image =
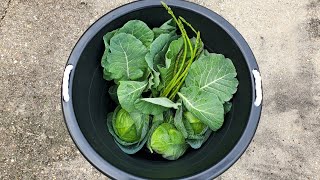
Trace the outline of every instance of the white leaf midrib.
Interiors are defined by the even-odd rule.
[[[202,113],[208,114],[213,116],[215,115],[211,113],[206,111],[203,111],[199,109],[192,105],[192,104],[182,93],[178,93],[191,107],[201,113],[202,116],[207,117],[203,115],[205,114]]]
[[[126,62],[126,67],[127,77],[129,78],[130,77],[129,62],[127,54],[123,47],[121,43],[120,42],[120,46],[125,56]]]

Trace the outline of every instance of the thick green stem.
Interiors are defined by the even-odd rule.
[[[178,84],[181,79],[182,78],[179,78],[183,70],[186,58],[183,58],[182,62],[181,63],[180,67],[178,71],[175,75],[173,79],[171,81],[168,86],[165,90],[164,96],[168,96],[174,87]],[[195,52],[194,51],[191,41],[186,32],[182,24],[180,29],[182,34],[182,35],[186,41],[184,41],[185,45],[185,51],[188,47],[187,46],[189,45],[189,49],[191,52],[191,61],[193,57]],[[180,19],[179,20],[179,24],[182,23]],[[185,54],[186,56],[186,51]],[[185,55],[184,57],[186,57]]]
[[[192,63],[191,60],[187,67],[183,73],[179,78],[181,81],[179,81],[179,83],[169,97],[169,99],[173,100],[176,95],[180,89],[184,82],[187,76],[189,68],[190,68]]]
[[[161,2],[163,6],[167,9],[168,13],[172,16],[179,28],[181,32],[184,42],[184,49],[183,51],[184,55],[181,62],[180,62],[180,58],[178,55],[178,59],[176,61],[174,69],[174,76],[167,86],[164,89],[161,94],[161,96],[169,97],[169,99],[173,100],[183,84],[187,76],[189,70],[192,64],[196,57],[198,57],[198,51],[200,40],[200,32],[195,30],[190,23],[187,22],[184,18],[180,17],[177,19],[170,7],[169,7],[163,2]],[[196,40],[195,47],[193,47],[190,38],[189,38],[185,29],[183,23],[187,25],[187,26],[191,28],[191,30],[197,34],[197,38]],[[185,63],[187,56],[188,46],[191,54],[191,56],[190,60]],[[178,70],[178,67],[179,63],[180,63],[180,66]]]
[[[198,32],[197,34],[196,45],[195,43],[195,48],[192,58],[188,61],[187,66],[181,75],[177,80],[178,84],[173,91],[169,97],[169,99],[173,100],[183,84],[188,74],[188,72],[194,60],[198,58],[198,52],[197,52],[200,41],[200,32]]]
[[[168,95],[173,87],[175,86],[176,79],[177,79],[180,72],[178,70],[177,74],[175,74],[173,78],[165,88],[162,94],[160,95],[162,96],[166,96],[164,97],[168,96]],[[184,51],[184,55],[182,61],[183,65],[184,64],[187,54],[187,47],[186,43],[187,41],[185,37],[183,36],[185,46]],[[181,71],[180,68],[179,70]]]
[[[181,58],[183,51],[183,49],[181,49],[176,59],[175,64],[174,70],[174,74],[176,74],[178,69],[177,70],[179,62]]]

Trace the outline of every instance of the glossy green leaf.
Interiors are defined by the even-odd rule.
[[[231,60],[219,54],[211,54],[208,56],[200,59],[194,62],[191,67],[185,82],[187,87],[196,86],[200,88],[200,90],[208,92],[213,93],[218,96],[221,101],[228,101],[232,98],[233,94],[237,91],[238,81],[236,78],[237,73],[235,68]]]
[[[182,88],[178,94],[182,100],[186,108],[196,117],[214,131],[218,130],[222,125],[224,120],[224,110],[223,105],[219,99],[215,94],[208,92],[200,90],[199,87],[193,86],[185,88],[187,87]]]
[[[133,81],[120,81],[120,84],[117,90],[117,93],[119,102],[123,109],[124,109],[129,112],[132,112],[136,110],[135,107],[135,101],[140,98],[142,93],[147,86],[148,83],[145,81],[141,82]]]

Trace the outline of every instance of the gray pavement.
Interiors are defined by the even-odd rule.
[[[130,1],[123,0],[0,0],[0,179],[106,179],[87,162],[76,149],[67,132],[61,112],[60,101],[60,85],[63,68],[74,45],[83,32],[96,20],[101,16],[112,9]],[[271,0],[265,1],[239,0],[191,0],[205,6],[220,14],[236,27],[248,42],[256,56],[262,74],[264,91],[264,105],[261,120],[255,138],[241,159],[218,179],[320,179],[320,82],[319,78],[320,68],[320,0]]]

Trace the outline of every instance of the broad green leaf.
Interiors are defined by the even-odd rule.
[[[176,40],[181,36],[175,35],[173,37],[172,35],[170,39],[167,43],[158,54],[155,55],[154,60],[154,64],[157,65],[153,68],[157,71],[155,74],[157,78],[155,78],[156,82],[154,82],[158,85],[156,89],[157,91],[161,91],[165,84],[161,83],[161,80],[160,75],[161,77],[160,68],[164,66],[165,66],[165,56],[172,41]]]
[[[225,102],[224,105],[224,113],[226,114],[231,111],[232,105],[232,103],[230,102]]]
[[[161,52],[161,51],[169,41],[171,37],[171,35],[167,34],[161,34],[159,37],[154,40],[150,46],[150,50],[148,54],[147,54],[145,58],[148,65],[150,69],[154,70],[154,66],[155,67],[157,66],[159,62],[155,62],[154,60],[156,55]]]
[[[141,150],[146,143],[148,139],[147,136],[141,141],[141,142],[133,144],[133,145],[126,146],[119,143],[119,142],[115,140],[115,142],[122,151],[127,154],[134,154]]]
[[[183,46],[183,39],[181,36],[180,38],[171,42],[169,46],[168,50],[165,56],[166,60],[165,62],[166,68],[168,68],[172,66],[173,64],[174,66],[175,60],[176,60],[178,56],[180,51],[182,50]]]
[[[164,107],[160,105],[155,104],[145,101],[144,101],[140,99],[139,99],[135,101],[134,107],[142,113],[144,114],[151,115],[149,114],[154,115],[158,115],[164,112],[169,108],[165,107]]]
[[[155,37],[156,38],[162,34],[174,34],[176,31],[176,25],[175,21],[172,20],[174,19],[170,19],[158,28],[153,28],[153,30]]]
[[[144,90],[147,86],[148,83],[146,81],[142,82],[132,81],[120,81],[120,84],[117,90],[117,93],[120,105],[122,106],[122,108],[129,112],[131,112],[135,111],[135,102],[141,95]]]
[[[199,149],[203,144],[203,143],[207,141],[207,140],[210,136],[212,132],[211,130],[207,130],[205,134],[198,139],[187,139],[186,142],[194,149]]]
[[[147,48],[135,37],[129,34],[120,33],[111,38],[110,47],[110,53],[107,58],[108,64],[108,71],[113,75],[114,79],[127,80],[136,80],[143,77],[144,73],[147,69],[147,64],[144,59],[147,52]]]
[[[188,133],[184,125],[183,120],[183,109],[181,105],[178,110],[176,112],[174,119],[174,124],[177,129],[182,133],[185,138],[189,137],[188,136]]]
[[[171,108],[178,109],[181,104],[182,103],[175,103],[173,102],[169,99],[165,97],[160,97],[156,98],[142,98],[141,101],[143,101],[148,102],[153,104],[162,106],[167,108]]]
[[[169,41],[171,37],[171,35],[167,34],[162,34],[154,40],[150,46],[150,50],[145,57],[146,63],[147,61],[148,66],[152,71],[152,75],[153,83],[152,88],[157,88],[160,83],[160,73],[155,70],[155,67],[161,63],[161,59],[157,59],[157,61],[155,61],[155,56],[161,52],[161,51],[166,45]]]
[[[208,92],[213,93],[218,96],[221,101],[228,101],[232,98],[233,94],[237,91],[238,81],[236,78],[237,73],[235,68],[231,60],[219,54],[210,54],[209,56],[201,58],[193,63],[190,69],[187,77],[185,82],[187,87],[192,86],[196,86],[200,88],[200,90]]]
[[[119,102],[117,94],[117,89],[118,89],[117,85],[114,85],[110,87],[108,91],[109,94],[112,100],[118,104],[119,104]]]
[[[183,46],[183,39],[181,36],[180,38],[171,42],[167,52],[165,56],[166,60],[165,63],[165,67],[159,67],[160,75],[162,83],[165,86],[170,82],[174,75],[175,63],[181,50]]]
[[[117,28],[116,30],[109,32],[105,35],[103,36],[104,46],[105,44],[105,49],[101,62],[101,66],[104,67],[106,66],[108,62],[107,61],[107,57],[110,52],[109,45],[110,47],[110,41],[111,39],[115,34],[118,30]]]
[[[172,19],[171,19],[167,21],[159,27],[161,28],[159,29],[164,29],[170,31],[176,30],[176,24],[174,20]]]
[[[121,28],[119,29],[119,33],[123,33],[130,34],[137,38],[138,39],[147,47],[150,45],[154,38],[154,34],[152,30],[142,21],[138,20],[130,20]]]
[[[118,30],[119,29],[112,31],[107,33],[107,34],[103,36],[104,46],[105,44],[105,50],[101,60],[101,65],[104,69],[103,70],[103,77],[104,79],[109,81],[113,79],[112,74],[108,71],[108,67],[107,56],[109,55],[110,51],[110,40],[115,34]]]
[[[182,88],[178,94],[182,100],[186,108],[196,117],[214,131],[218,130],[222,125],[224,120],[224,110],[223,105],[219,99],[215,94],[208,92],[200,90],[199,87],[193,86],[185,88],[187,87]]]
[[[158,70],[159,65],[161,67],[165,66],[165,61],[166,57],[165,57],[170,45],[172,41],[179,39],[181,37],[178,35],[173,35],[175,36],[171,36],[170,40],[167,43],[158,54],[155,55],[154,60],[154,61],[156,65],[154,68],[158,71],[159,69]]]

